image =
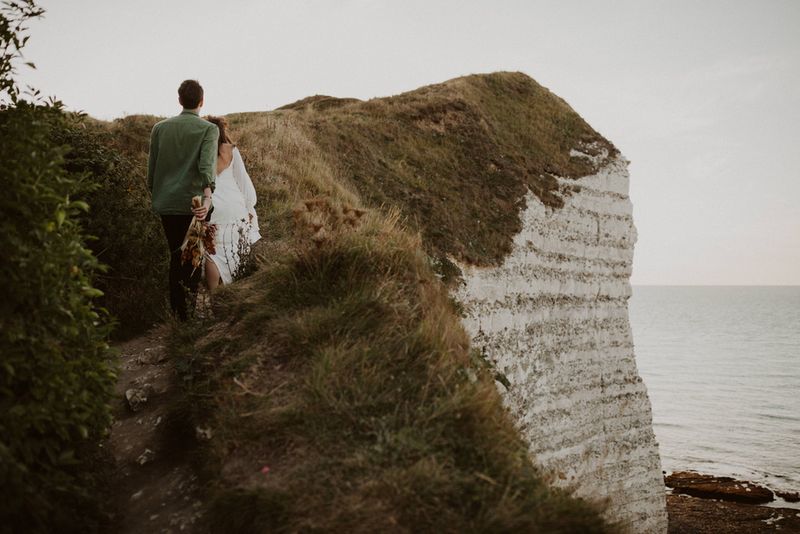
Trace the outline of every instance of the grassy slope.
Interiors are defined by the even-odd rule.
[[[176,333],[171,346],[188,393],[178,417],[191,437],[195,425],[211,427],[215,437],[193,452],[209,480],[212,499],[208,519],[214,531],[260,532],[285,530],[386,531],[475,531],[608,532],[594,508],[544,484],[501,403],[491,373],[471,351],[455,307],[433,269],[430,257],[448,254],[481,264],[497,263],[507,251],[520,224],[518,214],[527,186],[551,206],[559,204],[550,172],[575,177],[594,170],[568,155],[570,148],[594,144],[612,148],[559,99],[520,73],[502,73],[462,78],[390,98],[365,102],[314,97],[272,112],[239,114],[229,117],[257,189],[264,240],[260,246],[261,267],[254,275],[217,293],[214,319]],[[127,132],[152,124],[152,118],[128,118]]]
[[[451,254],[464,261],[479,264],[498,264],[510,250],[512,236],[521,230],[519,212],[524,206],[524,196],[529,188],[547,205],[561,207],[562,199],[553,193],[557,184],[552,175],[579,177],[595,171],[587,159],[570,157],[570,148],[596,153],[603,147],[612,155],[617,151],[563,101],[522,73],[497,73],[490,75],[464,77],[399,95],[364,102],[326,98],[307,99],[280,109],[294,109],[306,132],[323,150],[342,177],[354,185],[369,204],[398,206],[422,233],[432,255]]]

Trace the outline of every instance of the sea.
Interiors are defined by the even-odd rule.
[[[647,387],[652,406],[654,431],[659,445],[663,469],[667,471],[688,470],[752,481],[777,490],[800,491],[800,286],[634,286],[629,311],[638,369]]]

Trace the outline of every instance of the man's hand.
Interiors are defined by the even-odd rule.
[[[205,220],[206,217],[211,206],[211,199],[207,197],[204,197],[203,202],[201,206],[197,208],[192,208],[192,212],[196,219],[201,220]]]

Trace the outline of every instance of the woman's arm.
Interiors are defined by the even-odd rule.
[[[244,163],[238,148],[233,147],[233,166],[232,170],[234,179],[243,195],[250,214],[255,214],[254,207],[257,201],[256,192],[252,181],[245,168]]]

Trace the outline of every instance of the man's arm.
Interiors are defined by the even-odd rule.
[[[197,219],[205,220],[212,203],[212,193],[215,187],[215,174],[217,159],[219,129],[211,123],[206,130],[201,145],[198,163],[198,168],[201,179],[201,185],[203,188],[203,197],[201,207],[191,209]]]
[[[147,182],[149,191],[150,191],[152,195],[153,189],[154,176],[157,158],[158,154],[157,125],[155,125],[151,132],[149,149],[148,160]]]
[[[201,206],[197,208],[192,207],[192,212],[197,219],[201,220],[205,220],[208,216],[212,201],[212,191],[210,187],[205,187],[203,191],[203,198]]]
[[[213,193],[215,186],[215,173],[217,160],[219,129],[214,125],[210,123],[202,140],[198,164],[198,168],[201,178],[201,186],[204,188],[210,188]]]

